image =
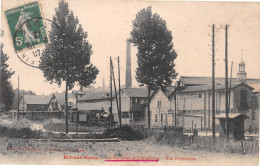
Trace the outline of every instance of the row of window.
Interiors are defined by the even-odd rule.
[[[189,113],[193,114],[196,113],[203,114],[204,112],[204,110],[183,110],[179,110],[178,113],[183,113],[183,111],[184,111],[185,114],[189,114]],[[217,110],[216,109],[216,114],[224,113],[222,112],[224,111]],[[231,109],[231,113],[233,113],[233,109]],[[206,112],[208,112],[207,110]]]
[[[160,116],[160,123],[163,123],[164,120],[166,124],[168,121],[168,114],[167,113],[165,114],[161,113]],[[155,114],[155,121],[157,124],[158,120],[158,114]]]
[[[144,98],[133,98],[132,101],[133,104],[145,104],[146,103],[146,99]]]

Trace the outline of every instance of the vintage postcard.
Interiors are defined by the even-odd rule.
[[[0,120],[0,164],[25,165],[141,165],[211,166],[220,165],[255,166],[259,165],[260,50],[260,2],[209,2],[125,0],[110,1],[106,0],[2,0],[1,7]]]

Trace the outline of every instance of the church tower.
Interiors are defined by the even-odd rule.
[[[245,71],[245,63],[242,59],[241,57],[241,62],[239,64],[239,72],[237,74],[237,82],[244,83],[246,83],[246,77],[247,73]]]

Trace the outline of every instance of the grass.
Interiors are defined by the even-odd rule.
[[[43,126],[45,130],[52,132],[65,132],[66,130],[65,125],[65,121],[63,120],[52,119],[43,123]],[[77,128],[75,123],[68,123],[68,126],[69,132],[77,132],[75,131],[82,132],[101,132],[105,131],[106,128],[105,127],[91,126],[86,126],[78,125]]]
[[[215,141],[215,146],[213,145],[213,141],[212,137],[208,136],[200,136],[192,138],[192,136],[182,135],[177,135],[172,132],[168,131],[167,131],[163,133],[154,133],[153,138],[153,140],[157,143],[166,145],[170,145],[174,146],[175,145],[179,145],[183,147],[189,147],[190,149],[197,150],[203,150],[219,152],[226,153],[230,153],[251,154],[258,154],[259,152],[259,144],[258,140],[247,140],[237,141],[230,139],[229,142],[223,139],[216,138]]]
[[[212,137],[198,137],[197,140],[190,146],[194,149],[204,149],[213,150],[219,152],[237,153],[248,154],[248,153],[253,154],[257,154],[259,151],[259,144],[258,140],[246,140],[236,141],[231,139],[227,142],[226,140],[222,139],[216,138],[215,142],[215,146],[213,146],[213,142]]]
[[[36,139],[41,138],[45,139],[58,138],[60,139],[65,138],[75,138],[73,139],[81,138],[104,138],[117,137],[123,140],[136,140],[149,139],[158,144],[175,146],[176,145],[183,147],[188,147],[194,150],[203,150],[221,152],[231,153],[254,154],[259,154],[259,144],[258,140],[249,140],[237,141],[231,140],[227,142],[223,139],[216,138],[215,145],[214,147],[212,137],[203,136],[194,137],[183,135],[183,128],[175,128],[163,130],[159,129],[146,129],[141,127],[135,126],[123,126],[121,129],[119,128],[108,129],[104,127],[92,126],[78,126],[78,131],[93,132],[89,134],[79,135],[75,134],[71,136],[64,134],[60,133],[56,134],[51,132],[65,132],[65,125],[64,121],[60,120],[50,120],[43,123],[44,128],[48,131],[44,133],[40,130],[33,130],[28,127],[24,127],[29,124],[26,121],[25,125],[16,123],[5,126],[0,124],[0,137],[16,138],[29,139]],[[76,131],[76,125],[72,123],[69,123],[69,131]],[[104,132],[104,134],[95,134],[94,132]]]

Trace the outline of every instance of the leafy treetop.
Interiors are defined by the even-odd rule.
[[[147,9],[143,9],[137,13],[135,21],[133,19],[133,28],[131,32],[131,42],[137,47],[138,51],[137,55],[138,59],[138,66],[136,70],[136,78],[139,83],[148,85],[149,87],[153,89],[157,87],[165,88],[167,86],[171,84],[173,79],[176,78],[177,74],[174,68],[174,60],[176,59],[177,55],[173,47],[172,39],[173,39],[171,32],[167,29],[166,22],[156,13],[152,14],[152,8],[148,7]]]

